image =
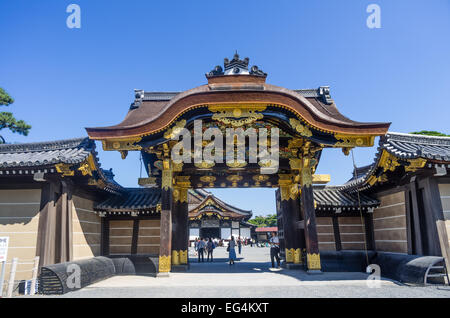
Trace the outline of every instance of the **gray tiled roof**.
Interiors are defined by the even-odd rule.
[[[224,209],[240,214],[245,215],[249,217],[252,216],[252,210],[245,210],[241,209],[229,204],[218,198],[218,197],[207,191],[202,189],[196,189],[196,194],[200,195],[202,197],[202,201],[198,204],[193,204],[189,206],[189,210],[195,209],[195,208],[199,206],[209,197],[210,197],[216,200]]]
[[[91,153],[95,153],[95,143],[87,138],[76,138],[78,139],[61,140],[57,141],[16,144],[4,144],[0,145],[0,168],[23,167],[34,167],[51,165],[60,163],[75,164],[80,163],[86,159]]]
[[[434,160],[441,161],[445,164],[450,164],[450,137],[439,137],[400,133],[393,132],[389,132],[384,136],[380,137],[378,150],[373,163],[370,165],[363,167],[357,168],[357,178],[353,177],[345,184],[340,189],[346,189],[367,188],[366,183],[370,176],[374,174],[377,169],[379,161],[384,150],[390,153],[400,159],[414,159],[421,158],[429,160]]]
[[[350,207],[359,208],[359,200],[360,200],[362,207],[374,207],[379,205],[379,201],[361,193],[358,201],[358,193],[348,193],[342,190],[338,187],[333,187],[329,186],[331,187],[316,188],[316,186],[313,190],[314,199],[319,207]]]
[[[142,101],[169,101],[181,92],[153,92],[145,91],[143,97]],[[308,98],[318,98],[322,97],[321,92],[320,94],[320,89],[299,89],[294,91],[302,95],[303,97]]]
[[[175,97],[180,92],[146,92],[145,91],[143,100],[146,101],[168,101]]]
[[[406,159],[413,159],[418,158],[431,159],[443,161],[450,161],[450,137],[442,137],[426,136],[413,134],[395,133],[389,132],[384,136],[380,138],[380,147],[399,158]]]
[[[111,195],[108,199],[103,202],[99,203],[95,208],[95,210],[112,212],[119,211],[127,212],[134,211],[151,210],[155,208],[160,201],[161,197],[161,189],[157,188],[125,188],[121,195]]]

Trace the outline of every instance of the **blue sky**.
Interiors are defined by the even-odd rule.
[[[152,91],[182,91],[205,83],[204,74],[227,57],[231,58],[235,50],[268,73],[268,83],[294,89],[331,85],[331,94],[341,112],[353,120],[392,122],[391,131],[408,132],[425,129],[449,133],[450,49],[450,2],[446,0],[420,1],[407,0],[285,1],[157,1],[43,0],[39,1],[1,0],[0,5],[0,84],[17,100],[10,108],[18,118],[24,119],[33,126],[28,138],[1,131],[8,142],[30,142],[78,137],[87,135],[83,127],[104,126],[118,123],[123,119],[133,98],[134,88]],[[273,190],[214,190],[224,200],[259,214],[273,213],[275,209]],[[98,143],[103,168],[113,168],[117,179],[123,186],[136,186],[139,175],[139,156],[135,152],[122,162],[118,153],[102,151]],[[332,174],[332,184],[344,183],[350,176],[352,168],[351,157],[346,157],[338,150],[325,150],[317,172]],[[69,29],[66,25],[66,6],[76,2],[81,8],[81,29]],[[366,8],[373,2],[381,7],[381,29],[368,29]],[[376,148],[355,150],[356,163],[360,165],[371,163]]]

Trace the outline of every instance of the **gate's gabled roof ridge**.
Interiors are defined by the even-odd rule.
[[[187,113],[199,107],[221,104],[265,104],[269,106],[279,107],[280,111],[287,112],[284,116],[301,119],[313,128],[323,132],[338,134],[376,136],[385,134],[391,123],[365,123],[351,120],[340,113],[330,95],[330,90],[328,86],[322,86],[316,89],[293,90],[265,83],[267,74],[256,66],[249,67],[249,58],[241,59],[236,51],[232,60],[225,58],[223,67],[219,65],[205,75],[209,83],[183,92],[147,92],[143,90],[135,90],[135,100],[131,105],[128,113],[122,122],[114,126],[86,128],[90,138],[101,140],[118,138],[141,137],[158,133],[167,129],[181,116],[190,117]],[[208,110],[199,110],[205,114],[209,114]]]
[[[105,127],[85,128],[92,139],[104,139],[148,135],[166,129],[182,114],[200,105],[205,105],[223,103],[263,103],[275,105],[281,105],[303,119],[312,126],[320,130],[331,131],[338,133],[384,135],[391,123],[365,122],[353,121],[340,113],[329,95],[329,90],[325,86],[318,89],[323,91],[314,95],[313,90],[292,90],[264,83],[260,83],[257,87],[243,85],[239,86],[227,85],[220,87],[208,85],[203,85],[184,92],[163,94],[162,92],[150,93],[143,92],[138,99],[132,105],[124,120],[119,124],[112,126]],[[315,97],[304,97],[310,95]]]

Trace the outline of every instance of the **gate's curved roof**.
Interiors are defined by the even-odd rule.
[[[89,136],[94,139],[100,139],[130,137],[146,135],[158,132],[165,129],[181,115],[200,106],[227,103],[262,103],[279,106],[295,114],[316,129],[336,133],[350,134],[381,135],[386,133],[390,123],[367,123],[354,121],[341,114],[330,96],[328,87],[321,87],[316,90],[292,90],[265,83],[266,75],[259,70],[255,72],[246,70],[248,60],[241,60],[235,56],[236,63],[232,65],[225,63],[226,72],[221,72],[221,67],[219,66],[207,75],[208,84],[197,87],[180,93],[172,92],[152,92],[136,91],[136,99],[125,118],[120,124],[107,127],[86,128]],[[236,74],[228,70],[234,69]]]

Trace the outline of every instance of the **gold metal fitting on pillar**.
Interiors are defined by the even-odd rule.
[[[304,186],[311,186],[312,184],[312,176],[311,163],[311,159],[307,157],[304,157],[303,160],[303,166],[301,172],[301,185]]]
[[[159,272],[162,273],[166,273],[170,272],[171,268],[171,256],[164,255],[160,255],[159,258]]]
[[[173,193],[175,202],[178,202],[183,203],[188,201],[188,189],[191,188],[190,177],[191,176],[178,176],[175,178],[174,195]]]
[[[294,250],[294,254],[293,258],[294,260],[294,264],[302,264],[301,251],[301,250],[302,249],[298,248]]]
[[[179,253],[180,264],[188,264],[188,251],[186,250],[180,250]]]
[[[289,263],[293,263],[294,261],[294,249],[290,249],[286,248],[285,250],[285,254],[286,262]]]
[[[279,183],[281,199],[282,201],[287,200],[296,200],[299,193],[298,186],[297,184],[293,183],[293,180],[292,175],[288,174],[280,174],[279,177]]]
[[[174,250],[172,250],[172,265],[180,265],[180,256],[178,251]]]
[[[166,190],[174,188],[173,187],[173,173],[171,164],[169,159],[164,159],[163,161],[162,180],[162,189]]]
[[[309,254],[308,252],[307,257],[307,264],[308,270],[321,270],[321,266],[320,255],[319,253],[315,253]]]

